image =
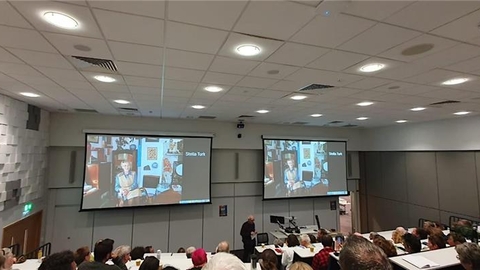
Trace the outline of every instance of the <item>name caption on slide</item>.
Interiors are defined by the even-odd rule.
[[[206,155],[206,153],[204,152],[185,152],[185,156],[188,157],[205,157]]]
[[[343,156],[343,153],[341,152],[329,152],[329,156]]]

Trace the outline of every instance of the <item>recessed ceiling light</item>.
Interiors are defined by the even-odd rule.
[[[206,89],[206,91],[214,93],[219,92],[223,90],[223,88],[216,86],[208,86],[204,88],[205,91]]]
[[[460,112],[456,112],[453,114],[458,115],[466,115],[472,113],[468,111],[458,111]]]
[[[356,118],[356,119],[361,121],[369,119],[368,117],[360,117]]]
[[[240,44],[237,48],[236,46],[236,52],[241,55],[244,56],[253,56],[258,55],[261,51],[260,47],[250,44],[245,44],[241,45]]]
[[[129,104],[130,102],[130,101],[119,99],[118,100],[114,100],[115,103],[122,104]]]
[[[19,94],[27,97],[32,97],[34,98],[37,97],[41,96],[35,93],[29,92],[22,92]]]
[[[202,105],[192,105],[191,107],[195,109],[203,109],[206,107]]]
[[[416,107],[409,110],[413,111],[422,111],[426,109],[425,107]]]
[[[49,23],[58,27],[66,29],[74,29],[78,27],[79,23],[72,17],[66,14],[65,14],[58,12],[52,11],[48,11],[43,14],[43,18]]]
[[[453,79],[452,79],[442,82],[442,85],[455,85],[464,83],[470,80],[468,79],[470,78],[455,78]]]
[[[397,120],[396,123],[405,123],[408,121],[403,119],[401,120]]]
[[[302,100],[307,98],[307,96],[305,95],[296,95],[289,97],[294,100]]]
[[[270,111],[266,110],[262,109],[263,110],[258,110],[255,112],[262,114],[268,113]]]
[[[366,73],[379,71],[385,67],[385,64],[379,63],[370,63],[372,64],[368,64],[361,67],[360,68],[359,70],[362,72],[366,72]]]
[[[94,76],[95,79],[101,82],[109,83],[114,82],[117,80],[113,78],[108,76],[100,75],[96,75],[98,76]]]
[[[369,106],[373,104],[373,102],[368,101],[364,101],[366,102],[357,103],[358,106]]]
[[[312,114],[311,117],[320,117],[324,115],[321,114]]]

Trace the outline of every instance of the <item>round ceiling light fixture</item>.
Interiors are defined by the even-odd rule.
[[[129,104],[130,102],[130,101],[119,99],[118,100],[114,100],[115,103],[122,104]]]
[[[235,49],[237,53],[243,56],[254,56],[260,54],[261,50],[261,48],[255,45],[251,44],[244,44],[237,46],[236,49]]]
[[[369,63],[371,64],[367,64],[359,68],[361,69],[358,69],[362,72],[369,73],[378,71],[384,68],[385,68],[385,64],[379,63]]]
[[[223,88],[216,86],[211,85],[213,86],[208,86],[203,89],[209,92],[215,93],[218,92],[223,91]]]
[[[468,79],[470,78],[466,78],[464,77],[462,78],[455,78],[442,82],[442,85],[448,85],[446,86],[452,85],[456,85],[464,83],[470,80]]]
[[[206,107],[202,105],[192,105],[191,107],[195,109],[203,109]]]
[[[65,29],[74,29],[78,28],[79,24],[74,18],[66,14],[54,11],[48,11],[43,13],[43,19],[45,20],[49,23],[58,27]]]
[[[111,83],[116,81],[117,80],[113,78],[108,76],[102,75],[98,75],[94,76],[94,79],[98,80],[98,81],[107,83]]]
[[[22,92],[18,94],[28,97],[37,98],[35,97],[39,97],[41,96],[35,93],[29,92]]]

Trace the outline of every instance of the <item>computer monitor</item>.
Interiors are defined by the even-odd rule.
[[[270,218],[270,222],[276,224],[280,223],[281,224],[285,224],[285,218],[282,216],[275,216],[271,215]]]
[[[316,222],[317,224],[318,230],[321,230],[321,227],[318,215],[315,215]]]

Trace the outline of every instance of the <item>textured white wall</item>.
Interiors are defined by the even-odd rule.
[[[34,207],[33,212],[43,209],[43,196],[45,193],[45,177],[47,166],[47,154],[49,127],[49,113],[45,111],[41,111],[41,120],[39,131],[27,130],[26,125],[28,117],[27,104],[23,102],[1,95],[0,96],[0,227],[3,227],[21,219],[23,210],[24,203],[34,201]]]

